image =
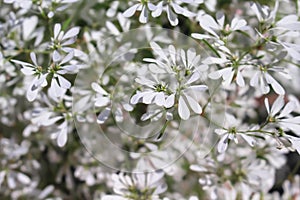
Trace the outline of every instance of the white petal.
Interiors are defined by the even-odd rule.
[[[228,131],[224,129],[215,129],[215,131],[214,132],[219,135],[224,135],[222,134],[228,133]]]
[[[274,116],[283,108],[284,104],[284,96],[278,96],[278,97],[273,104],[271,110],[271,115]]]
[[[146,93],[148,94],[143,95],[143,99],[142,102],[146,104],[151,104],[153,100],[157,93],[155,92],[149,91],[151,92]]]
[[[206,34],[202,34],[194,33],[190,35],[193,37],[193,38],[202,40],[203,39],[210,39],[214,37],[211,36]]]
[[[38,66],[37,61],[36,54],[33,52],[31,52],[30,55],[31,59],[35,66]]]
[[[153,4],[149,2],[148,1],[147,5],[150,11],[154,11],[156,8],[157,7]]]
[[[130,103],[134,105],[137,104],[142,97],[143,95],[143,93],[139,92],[141,93],[137,93],[131,97],[130,102]]]
[[[143,6],[142,12],[141,13],[139,17],[139,21],[142,23],[147,23],[148,19],[148,11],[146,7],[147,6]]]
[[[21,70],[22,73],[26,75],[32,75],[36,72],[32,69],[34,68],[25,67],[24,66]]]
[[[176,13],[175,15],[173,11],[172,11],[170,6],[168,4],[167,7],[167,16],[169,21],[172,26],[174,26],[178,25],[178,21],[179,22],[177,18]]]
[[[169,45],[168,50],[169,50],[169,54],[171,58],[173,64],[177,63],[176,62],[176,50],[174,46],[173,45]]]
[[[175,102],[175,94],[171,94],[171,95],[167,97],[166,101],[164,106],[167,108],[169,108],[173,106]]]
[[[187,88],[194,90],[195,91],[201,92],[206,90],[209,88],[205,85],[193,85]]]
[[[162,1],[158,3],[156,8],[155,11],[152,12],[152,17],[156,18],[157,17],[161,15],[163,8],[163,1]]]
[[[195,71],[197,72],[194,72],[187,82],[187,84],[190,84],[196,81],[200,78],[200,76],[199,72]]]
[[[237,74],[237,80],[236,80],[238,85],[241,87],[244,87],[245,86],[245,82],[243,77],[240,71],[238,71]]]
[[[200,26],[208,32],[215,36],[217,36],[217,34],[213,31],[215,30],[219,30],[223,28],[224,27],[220,27],[220,25],[216,23],[216,22],[213,17],[212,17],[209,15],[204,15],[203,17],[202,15],[200,22]]]
[[[57,50],[56,49],[53,53],[52,58],[54,62],[58,62],[61,58],[61,56]]]
[[[63,40],[73,37],[77,35],[78,35],[78,34],[80,30],[80,28],[78,27],[74,27],[72,28],[64,34],[64,35],[62,39]]]
[[[23,31],[23,36],[24,40],[25,40],[32,39],[30,38],[34,35],[32,34],[34,30],[35,30],[38,23],[38,19],[37,16],[32,16],[29,18],[25,18],[22,25]]]
[[[106,21],[106,26],[107,28],[110,32],[111,33],[114,35],[119,35],[120,33],[120,32],[112,22],[108,21]]]
[[[71,51],[71,52],[67,54],[61,62],[60,65],[64,64],[70,61],[74,56],[74,51]]]
[[[250,85],[253,87],[257,87],[259,84],[259,74],[257,71],[253,77],[252,77],[250,81]]]
[[[200,58],[199,56],[196,56],[196,53],[194,49],[188,49],[187,52],[187,62],[188,60],[187,66],[192,67],[194,65],[196,65],[199,60],[195,62],[195,60],[199,59],[197,58],[201,59]]]
[[[95,103],[96,108],[97,107],[101,107],[105,106],[109,104],[110,100],[108,97],[98,97]]]
[[[209,73],[208,77],[211,79],[215,79],[214,80],[221,78],[222,74],[221,75],[220,70],[219,70],[217,71],[216,71]]]
[[[227,150],[228,146],[228,135],[224,135],[220,140],[218,144],[217,149],[219,153],[223,153]]]
[[[178,112],[181,119],[185,120],[189,119],[190,115],[190,112],[188,107],[185,101],[182,96],[179,97]]]
[[[34,87],[34,82],[32,82],[32,83],[27,90],[26,95],[27,100],[30,102],[31,102],[36,99],[36,98],[38,94],[38,88],[36,87]]]
[[[123,16],[128,17],[129,17],[133,16],[140,4],[136,4],[132,6],[126,10],[123,14]]]
[[[269,102],[267,98],[264,99],[265,106],[267,110],[268,114],[270,114],[270,107]]]
[[[255,145],[256,141],[254,138],[245,134],[241,134],[241,135],[246,142],[252,147]]]
[[[247,24],[246,20],[242,19],[240,19],[234,18],[231,23],[231,29],[234,30],[239,30],[246,26]]]
[[[27,185],[31,182],[30,178],[26,175],[22,173],[18,173],[17,176],[18,181],[19,181],[23,184]]]
[[[67,141],[67,127],[64,127],[59,133],[57,139],[57,143],[59,147],[61,147],[65,146],[65,145]]]
[[[217,21],[220,27],[224,27],[225,17],[224,13],[222,12],[218,12],[216,16]]]
[[[197,165],[191,165],[190,168],[192,171],[201,172],[207,172],[207,169],[204,167]]]
[[[21,61],[12,59],[11,61],[15,63],[19,64],[23,66],[29,66],[34,67],[32,64]]]
[[[69,89],[71,86],[71,84],[67,79],[60,75],[58,75],[58,79],[60,87],[61,87],[65,89]]]
[[[272,87],[276,93],[280,95],[284,95],[285,94],[285,90],[283,88],[272,76],[267,73],[266,72],[265,76],[268,83],[271,84]]]
[[[165,105],[165,96],[163,92],[159,92],[156,96],[155,98],[155,102],[158,106],[162,106]]]
[[[94,82],[91,84],[92,89],[98,93],[102,95],[108,95],[108,93],[98,84]]]
[[[57,38],[61,30],[61,25],[57,23],[56,25],[55,23],[54,30],[54,38]]]
[[[102,124],[107,120],[110,114],[111,109],[107,107],[108,108],[106,108],[98,115],[97,119],[97,123]]]
[[[187,101],[191,108],[195,113],[200,114],[202,113],[202,109],[200,105],[199,105],[197,101],[196,101],[191,97],[190,96],[185,94],[185,96],[187,99]]]
[[[285,117],[295,110],[297,106],[295,102],[289,101],[291,102],[288,102],[278,117],[278,118]]]
[[[166,61],[168,61],[168,59],[165,53],[159,45],[155,42],[150,42],[150,45],[153,51],[159,56]]]

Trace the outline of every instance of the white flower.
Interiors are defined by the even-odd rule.
[[[161,170],[153,173],[133,173],[131,176],[123,173],[117,174],[112,174],[112,179],[114,183],[114,192],[118,195],[109,195],[103,198],[108,200],[111,199],[119,199],[121,200],[126,199],[131,199],[136,197],[137,194],[140,199],[151,199],[158,200],[160,194],[166,191],[167,187],[163,180],[164,174]]]
[[[4,3],[11,4],[13,4],[17,6],[27,10],[28,9],[30,9],[32,5],[32,1],[30,0],[4,0]]]
[[[222,136],[218,143],[217,149],[219,153],[224,153],[227,149],[229,141],[229,140],[233,140],[236,143],[238,143],[237,135],[238,137],[238,135],[242,137],[250,146],[254,146],[255,142],[256,143],[254,139],[250,136],[245,133],[245,131],[240,130],[241,122],[232,115],[226,113],[225,118],[225,123],[222,129],[216,129],[215,132],[216,133],[221,136]]]
[[[193,49],[188,49],[186,52],[183,50],[176,51],[174,46],[170,45],[167,50],[162,49],[157,43],[151,42],[150,44],[155,54],[156,54],[162,59],[144,58],[143,60],[150,63],[149,68],[152,76],[155,82],[148,79],[142,78],[135,79],[140,84],[148,87],[152,89],[150,90],[136,93],[131,99],[131,104],[136,104],[140,102],[147,104],[154,103],[159,106],[163,106],[166,108],[170,108],[174,106],[176,100],[178,100],[178,113],[181,119],[187,120],[190,116],[190,109],[197,114],[202,114],[202,109],[198,102],[188,93],[195,93],[205,91],[208,87],[205,85],[192,85],[201,78],[200,72],[207,70],[207,65],[199,64],[200,58]],[[161,76],[169,79],[170,83],[167,84],[159,80]],[[179,99],[175,99],[177,95]]]
[[[285,130],[290,130],[294,132],[295,134],[299,135],[300,127],[300,116],[294,117],[290,115],[297,107],[297,104],[293,101],[288,102],[285,106],[284,95],[283,97],[282,95],[277,97],[277,98],[273,104],[271,110],[269,105],[269,101],[266,97],[265,100],[265,106],[267,110],[268,114],[268,120],[270,123],[274,123],[281,128]]]
[[[140,77],[141,78],[136,78],[136,82],[142,85],[144,85],[150,88],[150,90],[147,90],[142,92],[138,92],[134,95],[131,98],[130,103],[132,104],[136,104],[140,102],[144,103],[145,104],[150,104],[154,103],[159,106],[163,106],[167,108],[171,108],[174,104],[175,96],[174,94],[169,95],[167,94],[169,91],[168,87],[165,83],[161,83],[156,78],[155,82],[151,80]]]
[[[165,6],[163,1],[159,2],[156,9],[152,12],[152,16],[155,17],[156,17],[160,16],[163,10],[166,10],[168,19],[171,25],[174,26],[178,25],[178,21],[179,22],[176,14],[178,14],[182,15],[186,17],[193,17],[196,15],[192,12],[191,12],[185,8],[184,9],[181,5],[181,3],[193,4],[194,3],[198,4],[203,3],[203,1],[185,0],[171,0],[170,2],[169,0]]]
[[[55,63],[59,61],[60,60],[58,60],[52,64],[52,65],[49,69],[49,73],[53,74],[52,80],[51,81],[51,85],[48,91],[48,95],[54,100],[57,102],[63,97],[67,90],[71,88],[71,84],[70,81],[63,77],[62,75],[66,73],[70,73],[72,74],[76,72],[77,70],[77,66],[75,65],[70,65],[72,64],[67,65],[67,63],[71,61],[71,60],[74,56],[74,52],[72,51],[66,55],[59,63]]]
[[[211,35],[194,33],[191,36],[197,39],[220,39],[221,32],[225,36],[229,35],[233,32],[239,30],[245,30],[247,27],[247,23],[244,19],[240,19],[236,17],[233,18],[230,25],[228,24],[225,25],[225,15],[222,13],[217,13],[216,20],[211,16],[207,14],[202,15],[198,17],[199,22],[201,27]]]
[[[257,88],[262,94],[266,94],[270,92],[270,88],[269,85],[271,85],[273,89],[276,93],[280,95],[284,95],[285,94],[285,90],[284,89],[276,79],[272,77],[272,75],[268,72],[272,71],[277,72],[283,72],[284,74],[284,69],[275,67],[258,66],[260,67],[259,71],[255,72],[254,76],[251,78],[250,83],[251,86]]]
[[[110,114],[111,110],[110,106],[107,105],[109,105],[111,101],[109,93],[102,88],[98,83],[93,82],[91,85],[91,86],[95,93],[96,92],[93,99],[94,105],[97,107],[105,107],[104,110],[101,111],[97,117],[97,123],[102,124],[107,120]],[[118,116],[120,115],[117,113],[115,113],[116,118]],[[117,110],[118,112],[118,109]]]
[[[227,86],[231,84],[233,80],[235,80],[238,86],[243,87],[245,86],[245,81],[242,72],[244,70],[244,66],[240,65],[239,66],[235,66],[232,61],[228,58],[223,53],[219,52],[219,54],[222,56],[219,58],[213,57],[209,57],[204,61],[203,62],[209,65],[212,64],[226,65],[228,64],[231,66],[223,68],[216,71],[211,72],[208,76],[210,78],[216,80],[214,79],[218,79],[222,77],[223,81],[223,85]],[[234,58],[235,58],[235,56],[230,54],[231,57]],[[230,52],[226,47],[226,50],[230,53]]]
[[[82,55],[83,52],[80,51],[73,48],[67,47],[70,45],[75,43],[76,41],[76,37],[79,33],[80,29],[79,27],[74,27],[69,30],[65,33],[62,29],[61,24],[58,24],[58,23],[54,25],[54,34],[53,38],[51,38],[52,41],[50,47],[51,48],[54,50],[53,55],[53,61],[56,62],[59,60],[61,60],[61,54],[60,52],[61,50],[67,53],[71,51],[73,51],[75,52],[75,56],[79,56],[77,54]]]
[[[47,86],[47,83],[46,78],[48,75],[48,73],[44,73],[44,72],[43,68],[39,65],[38,66],[37,61],[36,54],[32,52],[31,51],[30,56],[33,63],[33,64],[28,63],[17,60],[13,60],[11,61],[21,65],[22,65],[23,68],[21,70],[25,75],[33,77],[33,79],[29,85],[29,86],[27,90],[26,96],[29,102],[30,101],[34,101],[36,98],[40,89],[43,87]]]
[[[135,4],[127,9],[123,14],[126,17],[132,17],[134,15],[136,11],[141,11],[139,18],[139,21],[142,23],[147,23],[148,19],[148,10],[152,11],[156,9],[156,6],[148,1],[149,0],[139,0],[139,3]]]
[[[192,85],[192,83],[197,82],[195,81],[199,80],[200,76],[199,72],[195,71],[183,86],[184,89],[180,92],[180,94],[178,102],[178,113],[181,119],[186,120],[190,118],[190,108],[194,113],[199,114],[203,113],[202,112],[202,108],[196,100],[196,99],[188,94],[189,93],[195,94],[199,92],[202,92],[208,89],[209,88],[205,85]]]

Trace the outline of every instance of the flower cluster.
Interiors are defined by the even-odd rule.
[[[299,199],[300,133],[300,91],[299,87],[300,67],[300,1],[260,0],[253,1],[181,0],[136,0],[132,1],[78,0],[2,0],[0,5],[0,199],[46,199],[145,200],[256,199]]]

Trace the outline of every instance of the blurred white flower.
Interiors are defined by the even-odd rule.
[[[192,12],[185,8],[181,6],[182,3],[191,4],[200,4],[204,2],[201,0],[171,0],[164,4],[164,1],[162,1],[157,4],[157,8],[152,12],[152,15],[153,17],[157,17],[161,15],[163,10],[164,10],[167,12],[167,16],[169,21],[172,26],[177,26],[179,22],[179,21],[176,14],[178,14],[182,15],[186,17],[194,17],[195,15],[196,14]]]
[[[112,199],[116,200],[118,199],[122,200],[129,199],[147,199],[160,200],[159,195],[166,191],[167,187],[163,180],[164,175],[164,171],[157,171],[152,173],[133,173],[132,175],[128,175],[123,173],[117,174],[112,174],[112,179],[114,183],[113,187],[114,191],[117,195],[108,195],[103,198],[103,200],[108,200]]]
[[[276,93],[280,95],[284,95],[285,94],[285,90],[284,89],[281,85],[270,73],[271,72],[285,72],[284,69],[280,68],[263,66],[259,66],[259,71],[256,71],[253,77],[251,78],[250,83],[251,86],[257,88],[262,94],[266,94],[270,92],[270,88],[269,85],[271,85],[273,89]]]
[[[277,97],[270,110],[269,100],[267,99],[269,98],[265,98],[265,106],[267,110],[268,114],[268,122],[273,123],[277,126],[285,130],[290,130],[294,132],[295,134],[299,135],[300,129],[300,116],[295,117],[290,114],[297,108],[296,102],[292,101],[289,102],[285,105],[284,95],[283,97],[282,95]]]
[[[218,143],[217,149],[219,153],[223,153],[227,150],[228,146],[230,140],[232,140],[236,143],[238,143],[238,141],[237,136],[241,136],[250,146],[254,146],[254,145],[256,142],[254,138],[248,135],[247,134],[246,132],[241,129],[241,125],[242,125],[240,120],[235,118],[233,115],[226,113],[225,116],[225,121],[222,129],[216,129],[215,132],[216,133],[221,136],[222,136]]]
[[[229,36],[232,32],[240,30],[246,30],[247,28],[247,21],[243,19],[239,19],[238,17],[234,17],[231,22],[230,24],[225,24],[225,15],[222,13],[217,13],[216,18],[216,20],[211,16],[207,14],[200,15],[198,18],[201,27],[211,35],[204,34],[194,33],[191,36],[197,39],[216,39],[218,40],[223,38],[220,38],[220,35],[225,36]]]
[[[135,4],[130,7],[126,10],[124,11],[123,15],[126,17],[132,17],[135,13],[137,11],[141,11],[139,18],[139,21],[142,23],[147,23],[148,19],[148,12],[156,9],[156,6],[147,0],[138,0],[138,3]]]

